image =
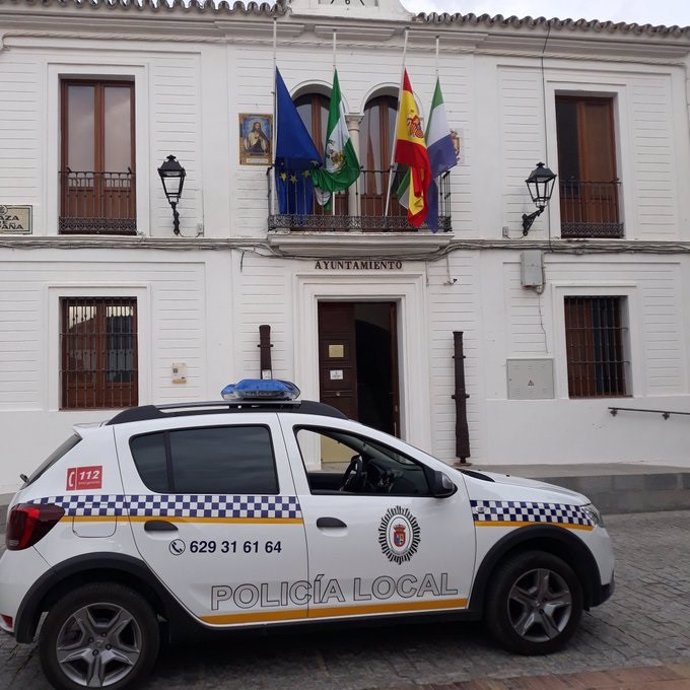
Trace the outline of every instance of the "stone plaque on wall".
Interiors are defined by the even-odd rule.
[[[26,205],[6,205],[0,204],[0,234],[32,234],[32,206]]]

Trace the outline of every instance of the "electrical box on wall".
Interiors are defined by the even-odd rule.
[[[507,368],[508,399],[520,400],[539,399],[554,399],[553,359],[541,359],[507,359]]]
[[[540,287],[544,284],[543,275],[543,252],[540,250],[526,250],[521,252],[521,285],[524,287]]]
[[[173,384],[183,384],[187,383],[187,367],[186,363],[178,362],[172,364],[172,370],[171,372],[172,376],[171,380]]]

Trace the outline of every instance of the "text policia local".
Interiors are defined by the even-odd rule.
[[[457,595],[458,591],[448,585],[448,573],[441,573],[437,576],[428,572],[420,578],[411,574],[405,574],[396,578],[386,575],[381,575],[372,580],[370,586],[365,585],[359,577],[347,582],[333,578],[325,580],[323,575],[317,575],[313,581],[301,580],[290,582],[286,581],[271,583],[228,585],[212,585],[211,590],[211,610],[215,611],[232,606],[240,609],[285,607],[290,605],[303,606],[309,603],[313,604],[344,603],[348,601],[361,602],[376,600],[387,600],[395,596],[404,599],[419,598],[427,596],[438,597]],[[347,598],[345,592],[351,593]]]

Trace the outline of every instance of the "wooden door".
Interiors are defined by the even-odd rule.
[[[583,193],[585,215],[584,222],[597,223],[605,223],[618,222],[618,211],[617,188],[614,182],[617,178],[614,142],[612,101],[608,99],[590,99],[578,104],[579,112],[579,124],[581,132],[578,138],[580,150],[581,178],[585,183]]]
[[[62,80],[61,85],[61,218],[101,219],[103,224],[118,228],[118,220],[136,218],[134,174],[135,151],[134,146],[134,84],[130,82],[78,80]],[[74,226],[89,233],[99,225]]]
[[[613,102],[612,98],[559,96],[556,98],[561,208],[562,223],[574,223],[592,226],[619,223],[618,190],[613,113]]]
[[[347,302],[325,302],[319,304],[319,357],[320,379],[320,398],[322,402],[329,404],[338,409],[352,419],[358,419],[357,392],[357,372],[354,304]]]
[[[319,305],[320,401],[332,405],[351,418],[390,434],[399,435],[399,383],[397,349],[397,304],[393,302],[324,302]]]

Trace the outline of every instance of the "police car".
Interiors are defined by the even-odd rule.
[[[56,688],[127,687],[140,681],[154,666],[163,629],[171,635],[191,625],[212,629],[364,619],[438,615],[483,619],[497,643],[520,654],[545,654],[561,648],[575,632],[583,610],[603,603],[614,590],[614,562],[610,540],[597,510],[584,496],[551,485],[487,472],[455,469],[394,437],[352,421],[327,404],[297,400],[299,390],[288,382],[247,380],[223,390],[223,401],[130,408],[101,425],[81,425],[25,482],[9,506],[5,551],[0,560],[0,628],[26,644],[37,638],[44,674]]]

